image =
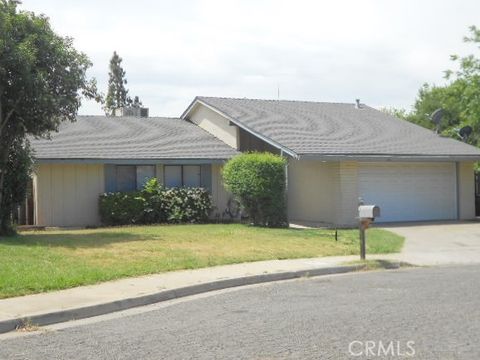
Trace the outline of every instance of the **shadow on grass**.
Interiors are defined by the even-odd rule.
[[[0,237],[0,245],[19,246],[23,246],[58,247],[62,247],[75,249],[78,248],[93,248],[107,246],[111,244],[116,243],[148,240],[151,236],[147,235],[144,236],[124,231],[112,233],[106,232],[91,232],[79,234],[75,233],[41,234],[21,234],[11,237]],[[159,237],[155,235],[155,239],[159,240]]]

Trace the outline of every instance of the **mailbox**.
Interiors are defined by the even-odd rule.
[[[358,208],[358,216],[360,220],[365,219],[369,219],[373,221],[375,218],[380,217],[380,208],[376,205],[360,205]]]

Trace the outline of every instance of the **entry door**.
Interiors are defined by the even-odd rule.
[[[447,220],[456,219],[457,215],[456,182],[456,174],[455,163],[359,163],[359,196],[363,198],[365,203],[378,205],[381,209],[381,216],[378,220],[379,222],[436,220]]]

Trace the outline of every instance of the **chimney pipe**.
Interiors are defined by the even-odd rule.
[[[360,109],[361,107],[360,103],[360,99],[356,99],[355,109],[356,107],[356,109]]]

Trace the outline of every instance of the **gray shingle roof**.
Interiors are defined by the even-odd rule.
[[[32,143],[37,159],[130,159],[134,160],[143,159],[227,159],[238,153],[232,148],[192,123],[176,118],[144,118],[122,117],[88,116],[78,116],[75,123],[62,123],[58,133],[52,133],[51,140],[43,139],[32,139]]]
[[[365,105],[358,109],[352,103],[330,103],[276,100],[263,100],[207,97],[197,97],[196,99],[216,109],[235,121],[239,125],[265,137],[299,155],[332,155],[375,156],[383,155],[421,157],[463,157],[480,159],[480,150],[462,142],[436,135],[432,131],[389,115]]]

